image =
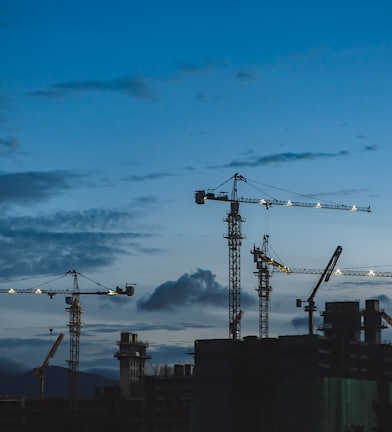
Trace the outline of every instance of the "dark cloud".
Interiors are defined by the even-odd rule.
[[[84,175],[75,172],[63,171],[53,171],[51,172],[32,172],[10,173],[0,173],[0,204],[23,204],[28,205],[33,202],[45,200],[61,191],[72,188],[76,180],[80,181]]]
[[[135,216],[124,212],[96,209],[79,212],[60,212],[48,216],[30,217],[9,217],[0,219],[0,253],[1,277],[6,278],[23,275],[57,274],[75,268],[81,271],[100,269],[113,263],[119,256],[131,253],[132,250],[140,252],[141,248],[140,241],[151,236],[147,233],[131,232],[126,229],[126,225],[133,220]]]
[[[150,296],[146,296],[138,301],[137,306],[139,310],[154,311],[170,310],[180,306],[186,306],[194,304],[211,305],[221,307],[227,307],[228,299],[228,292],[227,288],[219,284],[216,280],[216,276],[209,270],[199,269],[192,274],[185,273],[175,281],[168,281],[158,286]],[[242,294],[242,301],[244,305],[254,303],[255,299],[246,293]]]
[[[337,153],[311,152],[296,153],[290,152],[281,153],[258,157],[253,157],[240,160],[235,160],[224,166],[227,167],[234,168],[243,167],[254,167],[280,163],[286,163],[307,160],[326,159],[330,158],[343,157],[349,155],[349,151],[343,150]]]
[[[166,330],[175,331],[180,331],[188,329],[204,329],[211,328],[214,326],[199,323],[189,322],[166,322],[134,322],[131,324],[124,325],[114,324],[99,324],[95,323],[87,324],[83,327],[83,333],[94,333],[98,334],[105,333],[133,332],[134,333],[149,331],[168,331]],[[104,300],[111,297],[104,296],[102,300]],[[126,305],[126,299],[124,299]]]
[[[367,136],[362,134],[357,134],[355,138],[360,140],[367,139]]]
[[[54,84],[43,90],[34,91],[30,93],[31,96],[44,97],[58,97],[81,93],[92,92],[105,92],[120,93],[133,98],[142,99],[154,99],[154,92],[145,78],[135,77],[131,77],[127,76],[111,80],[88,80],[61,82]]]

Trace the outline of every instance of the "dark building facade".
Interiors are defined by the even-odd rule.
[[[327,303],[322,328],[325,336],[315,335],[283,336],[278,338],[260,339],[256,337],[246,337],[242,340],[200,340],[195,342],[194,405],[193,432],[223,431],[227,432],[240,430],[278,432],[294,431],[309,432],[343,432],[354,425],[362,426],[364,431],[370,431],[378,424],[374,404],[387,405],[391,403],[392,363],[392,344],[380,344],[383,313],[377,300],[368,300],[364,311],[360,309],[359,302],[343,302]],[[365,341],[361,340],[361,330],[365,330]]]

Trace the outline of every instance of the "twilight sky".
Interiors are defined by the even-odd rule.
[[[71,276],[60,277],[73,268],[82,274],[78,282],[81,290],[137,284],[134,298],[82,297],[84,331],[81,338],[80,369],[118,369],[113,355],[121,331],[133,331],[148,344],[153,363],[189,362],[194,339],[228,337],[228,252],[225,238],[227,203],[209,201],[202,207],[194,203],[194,190],[201,189],[231,192],[233,174],[238,172],[249,181],[239,183],[239,194],[251,198],[269,198],[372,206],[371,213],[276,207],[270,209],[250,204],[241,205],[244,235],[241,270],[244,314],[241,335],[258,334],[257,280],[251,251],[269,233],[271,255],[289,267],[324,268],[338,244],[344,248],[337,267],[390,271],[392,267],[390,216],[392,209],[390,197],[392,62],[391,6],[388,2],[340,1],[180,1],[0,0],[0,251],[0,288],[72,288]],[[0,295],[0,359],[32,369],[41,363],[58,333],[67,332],[64,296],[54,297]],[[273,274],[269,335],[306,333],[306,314],[295,306],[295,298],[307,298],[319,276]],[[325,301],[360,300],[379,298],[384,309],[392,314],[389,278],[362,279],[333,279],[320,289],[315,302],[322,311]],[[67,365],[68,334],[51,364]],[[384,339],[392,339],[392,330],[385,330]]]

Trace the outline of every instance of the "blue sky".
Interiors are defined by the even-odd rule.
[[[343,245],[338,267],[391,270],[390,198],[392,32],[389,21],[391,7],[388,2],[255,2],[104,1],[0,0],[0,206],[1,287],[31,288],[73,269],[88,277],[79,280],[81,290],[96,289],[95,281],[105,287],[136,283],[134,298],[109,299],[91,296],[82,297],[84,326],[81,341],[81,369],[118,368],[113,356],[120,331],[134,331],[147,343],[155,364],[188,360],[194,339],[228,337],[228,252],[225,238],[227,204],[213,201],[198,207],[194,202],[194,190],[211,188],[231,192],[233,174],[238,172],[249,181],[238,185],[240,196],[372,206],[371,214],[278,207],[267,210],[256,205],[241,204],[244,235],[241,272],[244,311],[242,334],[258,334],[257,282],[251,249],[268,233],[275,257],[290,267],[324,268],[337,245]],[[41,363],[51,344],[49,328],[67,333],[64,298],[54,299],[1,295],[0,357],[32,368]],[[307,275],[281,275],[273,273],[270,321],[270,336],[306,332],[306,314],[295,307],[295,298],[308,295],[319,278]],[[384,310],[392,312],[389,279],[331,281],[321,288],[316,300],[321,311],[325,301],[381,298]],[[69,339],[65,338],[53,364],[66,365]],[[72,289],[72,278],[64,277],[47,286]],[[391,330],[385,330],[384,338],[392,338]]]

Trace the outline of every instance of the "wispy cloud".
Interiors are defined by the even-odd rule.
[[[172,173],[164,172],[159,172],[161,173],[156,173],[141,175],[132,175],[126,176],[122,179],[125,181],[140,182],[151,180],[158,180],[164,178],[172,177],[173,175]]]
[[[377,296],[374,298],[378,300],[385,305],[390,306],[391,304],[391,298],[386,295],[382,294]]]
[[[28,95],[40,97],[61,97],[79,93],[96,92],[108,92],[124,94],[129,97],[140,99],[154,99],[155,93],[147,79],[138,77],[127,76],[110,80],[92,80],[68,81],[56,83],[42,90],[33,91]]]
[[[375,151],[379,148],[378,147],[377,145],[366,145],[363,150],[364,152]]]
[[[291,321],[291,325],[295,328],[297,329],[302,328],[308,328],[308,318],[306,317],[294,317]],[[317,327],[322,321],[320,318],[316,317],[315,318],[315,326]]]
[[[0,156],[5,157],[6,157],[14,153],[18,148],[18,141],[15,137],[3,138],[0,137]]]
[[[167,281],[158,286],[150,296],[146,296],[138,301],[137,306],[139,310],[154,311],[170,310],[179,306],[188,306],[194,304],[211,305],[221,307],[226,307],[228,299],[228,289],[216,281],[216,276],[209,270],[198,269],[197,271],[191,274],[186,273],[174,281]],[[248,305],[253,304],[256,300],[245,292],[242,296],[242,301],[244,305]]]
[[[308,152],[298,153],[290,152],[280,153],[256,157],[258,156],[249,157],[244,159],[240,159],[234,160],[229,163],[224,166],[230,168],[247,167],[253,167],[262,166],[281,163],[289,163],[293,162],[310,160],[323,159],[342,157],[348,156],[349,152],[345,150],[336,153],[314,152]]]
[[[142,239],[150,238],[152,234],[131,231],[126,229],[135,216],[130,214],[113,210],[90,209],[82,212],[59,212],[48,216],[30,217],[9,217],[0,219],[0,229],[1,277],[6,278],[24,275],[34,275],[60,273],[75,268],[81,271],[99,269],[114,263],[117,258],[133,251],[143,252]]]
[[[75,180],[81,180],[84,176],[80,173],[65,171],[54,171],[50,172],[31,172],[9,173],[0,173],[0,205],[9,204],[20,204],[27,205],[33,202],[41,201],[47,199],[58,192],[72,188]],[[7,143],[6,146],[12,145],[12,143]],[[2,146],[0,142],[0,150]]]
[[[239,71],[235,74],[235,78],[237,81],[244,82],[254,81],[256,78],[257,77],[253,74],[248,72],[243,71]]]

